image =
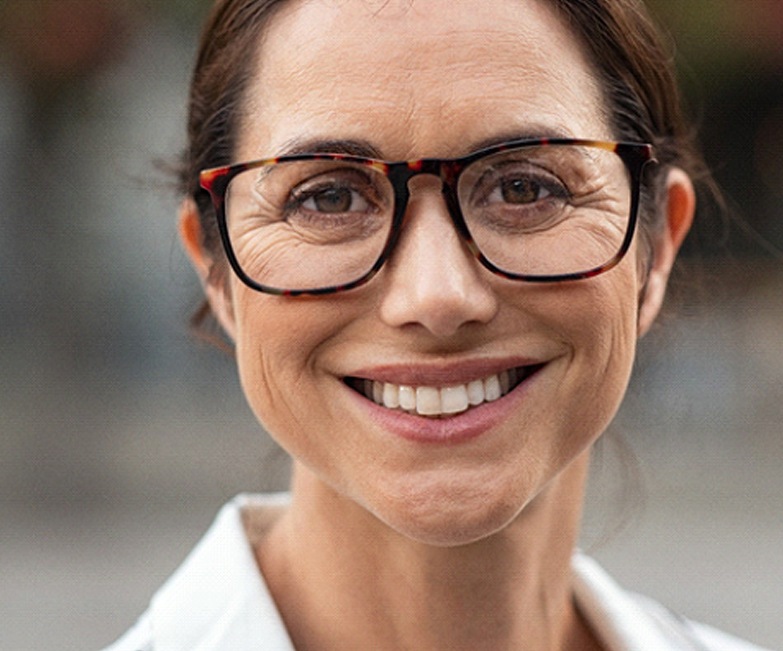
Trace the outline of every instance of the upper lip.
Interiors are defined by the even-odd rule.
[[[420,363],[398,363],[376,365],[357,369],[344,377],[360,378],[406,386],[447,386],[464,384],[491,376],[513,368],[542,365],[547,360],[522,357],[507,357],[500,359],[478,359],[454,362],[424,364]]]

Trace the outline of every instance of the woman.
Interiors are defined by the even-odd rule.
[[[218,0],[205,30],[193,82],[181,225],[182,239],[203,283],[210,309],[234,346],[244,393],[260,422],[294,458],[290,497],[240,497],[225,508],[213,528],[116,649],[226,649],[449,649],[750,649],[754,648],[621,591],[592,561],[574,553],[590,451],[618,410],[631,370],[637,340],[649,330],[659,311],[675,255],[692,222],[700,160],[688,139],[668,59],[641,6],[630,0]]]

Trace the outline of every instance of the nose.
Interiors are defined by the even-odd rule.
[[[440,179],[430,176],[420,176],[410,180],[411,193],[400,238],[391,257],[387,262],[383,277],[384,290],[380,311],[382,320],[392,327],[421,326],[438,338],[452,337],[465,325],[488,323],[498,310],[497,298],[489,283],[489,275],[472,255],[457,233],[440,189]]]

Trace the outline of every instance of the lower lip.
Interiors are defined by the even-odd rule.
[[[543,369],[539,369],[536,373],[527,378],[510,392],[496,401],[484,403],[459,414],[442,418],[429,418],[383,407],[368,399],[352,389],[348,389],[361,406],[370,412],[370,418],[385,430],[407,441],[426,444],[454,444],[465,443],[483,436],[508,419],[513,411],[526,396],[530,386],[534,383]]]

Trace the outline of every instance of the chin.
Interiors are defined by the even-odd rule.
[[[487,539],[503,531],[516,521],[525,510],[530,500],[523,495],[514,499],[509,497],[509,491],[503,491],[503,495],[494,495],[484,487],[478,488],[460,489],[452,486],[428,491],[418,491],[415,495],[407,494],[388,503],[384,506],[369,509],[375,516],[400,535],[426,545],[441,547],[456,547],[468,545]]]

